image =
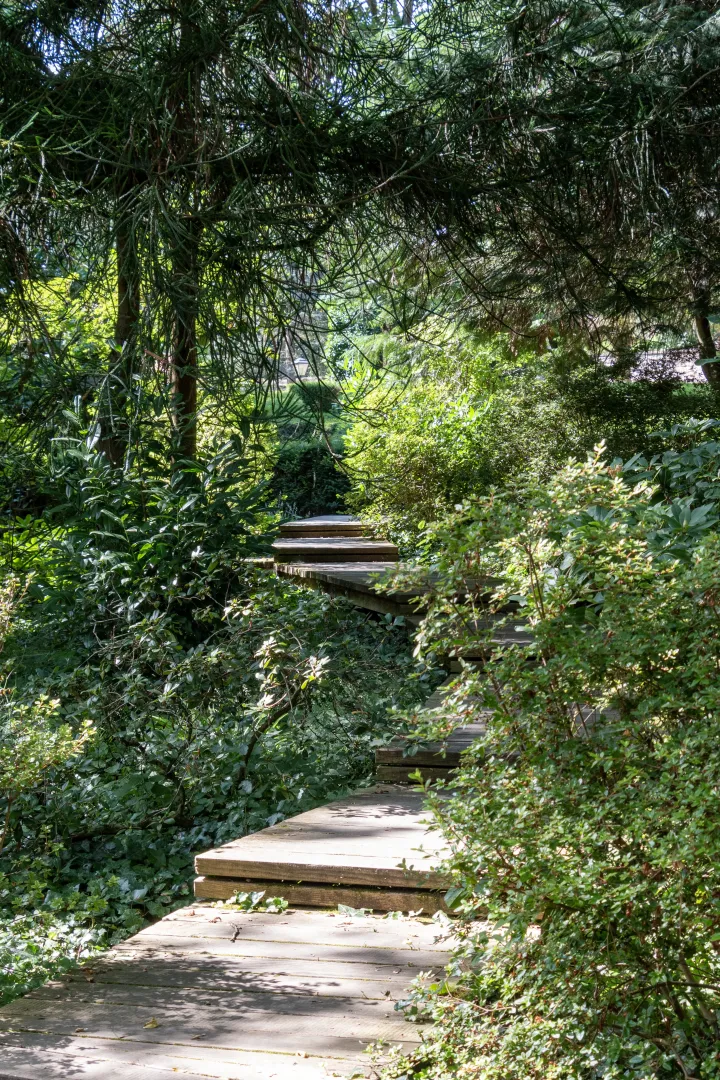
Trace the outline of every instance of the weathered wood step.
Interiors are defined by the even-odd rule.
[[[349,515],[323,515],[309,518],[285,522],[280,525],[279,529],[281,537],[291,539],[302,537],[361,537],[369,534],[369,528],[356,517]]]
[[[439,836],[426,830],[422,793],[387,787],[378,787],[299,815],[196,857],[196,896],[226,898],[238,891],[251,891],[253,887],[269,889],[276,895],[284,895],[293,903],[323,906],[340,902],[376,910],[416,910],[419,906],[429,910],[430,893],[444,891],[450,882],[437,868],[446,851]],[[442,908],[442,898],[438,896],[431,910]]]
[[[485,723],[480,723],[458,726],[444,742],[430,743],[408,755],[407,751],[409,744],[408,738],[399,737],[386,746],[378,748],[375,753],[375,763],[385,765],[405,765],[411,768],[419,766],[429,766],[451,770],[458,767],[460,763],[460,756],[475,740],[485,733]]]
[[[412,622],[419,621],[415,606],[410,602],[415,594],[402,591],[377,593],[375,585],[387,571],[397,567],[397,562],[384,562],[307,563],[275,563],[275,570],[278,575],[302,581],[307,586],[319,589],[333,596],[341,596],[356,606],[381,613],[402,616]]]
[[[452,680],[446,680],[427,700],[420,711],[423,715],[436,714],[440,720],[457,719],[458,725],[443,742],[431,742],[412,752],[412,741],[407,737],[399,736],[383,747],[378,747],[375,752],[376,775],[379,782],[405,784],[414,781],[414,774],[419,772],[422,782],[448,779],[460,763],[461,754],[478,738],[485,733],[485,723],[481,712],[479,721],[469,724],[463,724],[460,717],[451,715],[447,700]]]
[[[227,900],[237,893],[263,890],[268,896],[285,898],[290,905],[305,908],[336,908],[343,905],[357,909],[368,909],[376,913],[395,912],[433,914],[438,911],[448,911],[444,898],[444,889],[436,892],[424,889],[332,885],[325,883],[246,880],[227,878],[198,876],[194,883],[194,894],[198,900]]]
[[[276,562],[326,563],[331,562],[349,563],[360,562],[395,562],[398,558],[398,549],[392,542],[384,540],[378,540],[362,537],[299,537],[291,539],[281,538],[273,543],[272,548]]]

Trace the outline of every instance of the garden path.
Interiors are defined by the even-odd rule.
[[[443,844],[423,819],[423,794],[401,786],[383,783],[197,856],[196,897],[202,901],[172,914],[64,978],[42,986],[0,1010],[0,1080],[169,1080],[178,1076],[224,1080],[317,1080],[321,1078],[377,1075],[365,1049],[370,1043],[414,1047],[422,1038],[422,1026],[406,1023],[393,1007],[419,971],[437,972],[447,963],[449,947],[427,915],[442,909],[446,881],[438,869]],[[323,588],[348,589],[365,608],[386,601],[373,590],[374,575],[398,559],[390,544],[368,538],[354,518],[339,517],[290,524],[276,546],[279,570]],[[475,732],[466,726],[446,748],[430,747],[406,765],[400,740],[378,752],[378,770],[389,779],[406,779],[411,766],[445,776]],[[281,914],[227,910],[221,903],[238,891],[258,890],[287,899],[293,907]],[[307,559],[309,541],[317,558],[342,551],[342,564]],[[426,706],[442,709],[442,690]],[[408,595],[388,600],[410,609]],[[352,914],[363,907],[375,914]]]

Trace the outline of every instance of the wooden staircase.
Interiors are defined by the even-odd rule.
[[[397,547],[386,541],[365,539],[369,528],[350,515],[329,515],[282,524],[281,537],[274,545],[277,573],[299,579],[304,583],[335,595],[341,595],[357,606],[370,610],[403,616],[411,624],[419,622],[421,615],[417,602],[418,592],[377,592],[376,585],[385,572],[397,565]],[[460,761],[460,755],[484,729],[483,723],[465,724],[458,717],[458,725],[444,743],[431,744],[411,755],[407,755],[408,741],[401,737],[375,751],[377,780],[385,783],[408,784],[418,772],[422,781],[447,780]],[[303,562],[300,557],[302,539],[329,554],[333,550],[344,555],[335,562],[314,559]],[[422,709],[431,711],[445,711],[445,689],[443,685],[430,697]],[[364,558],[363,553],[369,549],[362,544],[376,544],[377,559]],[[297,557],[286,559],[287,544],[294,544]],[[450,663],[450,670],[459,665]]]
[[[323,1080],[327,1077],[376,1077],[378,1073],[363,1051],[370,1041],[417,1050],[426,1032],[404,1021],[392,1006],[407,994],[407,984],[419,971],[439,975],[449,959],[449,942],[438,940],[437,925],[421,918],[444,908],[443,895],[450,883],[438,866],[446,853],[439,835],[427,830],[423,792],[407,787],[408,775],[417,768],[428,778],[446,777],[483,724],[459,726],[443,746],[429,746],[409,759],[401,738],[376,753],[378,785],[196,856],[195,895],[206,900],[224,901],[238,892],[266,891],[268,896],[284,896],[292,906],[327,910],[289,910],[281,916],[199,903],[174,913],[68,975],[36,989],[0,1010],[0,1080],[116,1080],[133,1080],[141,1074],[167,1080],[181,1074],[189,1080],[286,1080]],[[397,549],[387,541],[372,539],[358,520],[339,515],[285,524],[275,546],[276,572],[341,596],[370,610],[412,615],[411,594],[377,594],[377,575],[397,563]],[[427,709],[446,709],[442,686],[425,704]],[[411,912],[411,918],[385,920],[382,912]]]
[[[379,786],[296,816],[196,857],[195,896],[204,899],[226,899],[236,893],[265,889],[269,895],[285,897],[291,904],[314,907],[337,907],[338,903],[381,912],[422,910],[427,914],[444,908],[442,895],[450,883],[436,868],[446,852],[437,834],[427,833],[421,793],[390,785]]]
[[[391,541],[374,539],[367,535],[368,530],[359,520],[347,515],[328,515],[283,524],[280,528],[280,538],[272,545],[275,563],[324,564],[392,563],[398,560],[398,549]]]
[[[460,764],[460,755],[485,731],[485,724],[481,721],[465,725],[458,717],[458,723],[447,739],[440,743],[430,743],[421,750],[408,754],[408,740],[402,737],[395,738],[386,746],[375,750],[376,774],[378,781],[400,784],[412,783],[419,776],[420,782],[449,780],[453,772]],[[425,703],[421,711],[440,714],[446,720],[448,711],[445,701],[447,683],[439,687]]]
[[[400,737],[375,751],[377,787],[297,816],[197,856],[195,896],[204,899],[226,899],[235,893],[264,889],[302,906],[335,906],[339,903],[381,911],[443,910],[443,894],[449,882],[436,870],[445,853],[436,834],[427,832],[423,816],[423,794],[406,787],[420,774],[421,781],[447,780],[459,763],[461,753],[483,732],[482,722],[468,725],[458,718],[458,726],[444,743],[431,744],[409,756],[407,739]],[[387,596],[374,591],[378,575],[397,563],[397,547],[387,541],[368,538],[366,526],[351,516],[334,515],[286,523],[273,547],[277,573],[352,599],[360,607],[383,611],[392,603],[418,616],[410,602],[416,593]],[[445,688],[441,686],[425,703],[424,710],[445,711]]]

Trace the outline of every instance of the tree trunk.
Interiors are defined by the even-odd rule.
[[[190,185],[184,191],[185,212],[178,222],[179,227],[174,239],[172,258],[173,337],[171,362],[172,414],[179,460],[192,460],[197,456],[197,388],[198,366],[197,331],[198,305],[198,261],[201,226],[197,213],[200,187],[203,181],[202,175],[198,175],[198,165],[202,158],[202,103],[200,91],[200,65],[197,58],[204,50],[198,28],[196,6],[186,1],[180,5],[180,37],[178,53],[178,79],[168,107],[176,119],[170,147],[176,168],[182,162]]]
[[[194,312],[187,311],[176,315],[176,321],[171,373],[173,400],[173,423],[178,436],[178,446],[180,457],[191,460],[195,458],[197,446],[197,353],[196,316]]]
[[[197,333],[197,296],[198,292],[197,271],[198,230],[196,222],[191,221],[182,246],[175,255],[174,290],[174,332],[171,365],[171,382],[173,397],[173,423],[178,441],[179,458],[192,460],[196,457],[197,441],[197,388],[198,366]]]
[[[699,344],[699,357],[704,375],[709,384],[716,388],[720,388],[720,362],[703,363],[707,360],[714,361],[717,356],[717,349],[713,338],[708,315],[708,303],[703,303],[701,308],[695,310],[694,319],[696,333]]]
[[[136,262],[133,249],[130,223],[123,222],[117,225],[116,239],[117,310],[114,333],[114,343],[109,360],[109,375],[107,409],[105,416],[101,420],[101,437],[97,448],[104,452],[113,465],[119,465],[123,462],[130,436],[129,408],[134,370],[134,348],[137,335],[140,305]]]

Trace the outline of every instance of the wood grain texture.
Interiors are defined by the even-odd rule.
[[[324,515],[315,517],[282,523],[279,528],[280,536],[284,538],[307,537],[357,537],[369,534],[370,528],[362,523],[359,518],[349,515]]]
[[[311,1080],[371,1071],[364,1047],[379,1038],[411,1049],[422,1038],[423,1028],[405,1023],[393,1005],[419,970],[440,971],[447,960],[449,944],[438,939],[438,928],[427,920],[355,917],[329,912],[289,911],[279,915],[230,911],[201,903],[173,914],[65,978],[38,989],[0,1010],[0,1075],[18,1080],[132,1080],[146,1075],[157,1080],[178,1076],[252,1080]]]
[[[396,562],[398,558],[398,549],[392,542],[362,537],[317,537],[299,536],[292,538],[282,538],[275,541],[272,546],[273,555],[277,562],[358,562]]]
[[[199,899],[228,899],[236,893],[264,887],[268,895],[277,896],[287,899],[290,904],[306,907],[328,908],[342,904],[357,908],[368,908],[375,912],[409,911],[421,911],[428,914],[448,910],[443,898],[443,893],[426,890],[398,889],[374,889],[316,884],[290,883],[274,881],[261,882],[199,875],[194,882],[194,895]]]
[[[421,783],[440,781],[447,781],[452,775],[454,769],[409,763],[405,765],[376,765],[376,776],[378,780],[395,784],[412,784],[417,782],[417,775],[419,771]]]
[[[144,1080],[176,1080],[181,1077],[197,1080],[210,1077],[219,1080],[327,1080],[334,1077],[365,1076],[377,1077],[362,1054],[349,1058],[321,1058],[300,1050],[293,1054],[278,1052],[247,1052],[209,1046],[202,1040],[177,1047],[127,1044],[81,1034],[62,1039],[37,1033],[0,1034],[0,1080]]]
[[[446,851],[438,835],[427,831],[422,794],[399,789],[377,787],[371,791],[334,802],[196,856],[195,864],[198,875],[207,878],[229,878],[247,883],[254,880],[283,882],[288,885],[315,884],[354,886],[373,886],[388,889],[436,890],[449,887],[448,877],[437,868]]]

